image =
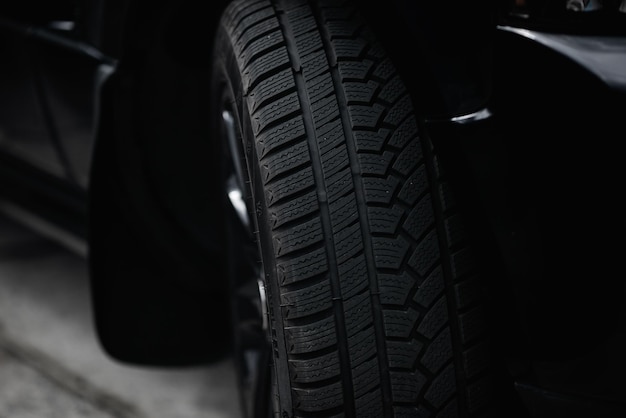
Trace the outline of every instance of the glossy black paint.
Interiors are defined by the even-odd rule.
[[[93,69],[101,63],[92,57],[69,52],[76,42],[54,43],[55,34],[45,30],[38,31],[28,30],[28,26],[1,18],[0,23],[0,50],[6,61],[1,70],[0,93],[0,137],[1,180],[3,197],[10,199],[47,220],[60,225],[82,238],[86,237],[86,188],[90,148],[93,144],[93,125],[95,89],[96,85],[92,82]],[[62,68],[60,61],[52,59],[53,55],[65,58]],[[68,69],[82,69],[75,76]],[[59,80],[65,80],[65,84],[58,84]]]
[[[626,388],[621,377],[626,366],[621,354],[626,346],[624,312],[626,304],[620,254],[626,249],[622,237],[626,225],[619,219],[625,208],[619,193],[625,174],[620,151],[623,132],[620,114],[626,111],[626,96],[615,81],[597,75],[603,73],[604,60],[594,67],[589,61],[581,63],[578,54],[569,56],[532,36],[523,36],[510,30],[500,30],[495,39],[493,93],[488,104],[492,117],[469,125],[432,121],[426,124],[434,142],[441,148],[444,167],[454,173],[456,190],[472,220],[470,227],[487,265],[491,266],[491,294],[504,295],[491,308],[490,317],[499,333],[502,352],[507,353],[509,371],[520,384],[518,389],[535,416],[554,416],[555,411],[569,411],[567,416],[586,416],[592,409],[602,416],[618,416],[624,411],[623,398]]]
[[[39,67],[35,61],[37,57],[36,50],[37,45],[28,37],[5,26],[3,29],[4,35],[1,47],[2,55],[7,58],[2,69],[2,95],[0,95],[3,110],[0,120],[2,127],[2,148],[21,158],[29,161],[33,166],[62,178],[67,177],[67,170],[59,153],[58,143],[54,142],[50,134],[50,126],[53,121],[50,114],[42,104],[46,97]]]

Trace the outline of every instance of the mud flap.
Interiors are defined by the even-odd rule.
[[[141,159],[133,145],[137,135],[141,135],[133,119],[139,105],[132,100],[132,83],[118,72],[107,79],[101,91],[101,111],[90,185],[89,230],[89,264],[97,335],[105,351],[116,360],[136,364],[177,366],[204,363],[218,359],[229,350],[230,339],[226,288],[219,246],[199,246],[162,210],[147,181]],[[207,231],[215,242],[219,237],[219,231]],[[206,215],[218,220],[214,212]]]

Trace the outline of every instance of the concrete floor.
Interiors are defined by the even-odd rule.
[[[185,369],[155,369],[118,364],[106,356],[99,347],[93,331],[86,262],[80,251],[73,251],[55,241],[46,238],[0,214],[0,418],[78,418],[82,417],[165,418],[239,418],[236,386],[232,363],[228,360],[211,366]]]

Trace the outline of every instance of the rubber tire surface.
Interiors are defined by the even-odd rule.
[[[489,385],[476,268],[443,173],[428,138],[420,135],[409,95],[389,59],[351,2],[236,0],[225,11],[215,40],[213,88],[223,92],[220,107],[229,106],[236,117],[251,186],[251,195],[266,282],[279,412],[280,416],[416,417],[445,416],[474,416],[484,412],[488,402]]]

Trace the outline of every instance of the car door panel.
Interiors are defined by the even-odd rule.
[[[61,178],[66,176],[66,170],[50,137],[51,118],[42,109],[41,102],[45,99],[42,85],[32,56],[33,42],[21,33],[11,31],[3,27],[4,34],[0,46],[0,50],[6,61],[0,70],[0,150],[11,155],[26,161],[36,168]]]

